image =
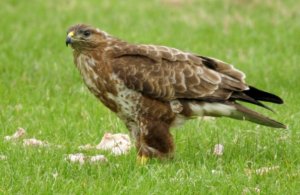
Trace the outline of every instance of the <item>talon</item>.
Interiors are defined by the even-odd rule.
[[[147,156],[141,155],[143,156],[138,156],[137,159],[137,163],[141,165],[145,165],[147,162],[149,158]]]

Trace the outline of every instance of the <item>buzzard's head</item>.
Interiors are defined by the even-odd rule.
[[[107,38],[107,34],[99,30],[87,25],[83,24],[79,24],[72,26],[68,29],[67,33],[66,42],[66,46],[71,45],[72,48],[76,50],[87,50],[92,49],[97,47],[102,44],[100,43],[105,43],[105,39]]]

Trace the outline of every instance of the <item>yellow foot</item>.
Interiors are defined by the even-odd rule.
[[[138,156],[137,159],[137,163],[141,165],[145,165],[147,162],[149,158],[147,156],[141,155],[143,156]]]

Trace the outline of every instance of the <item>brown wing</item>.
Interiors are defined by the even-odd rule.
[[[229,98],[233,91],[242,91],[249,88],[244,81],[244,74],[224,62],[210,58],[198,56],[180,51],[176,49],[161,46],[145,45],[131,45],[124,43],[112,47],[112,59],[111,63],[113,71],[118,77],[124,81],[128,88],[131,88],[151,97],[163,100],[171,100],[180,98],[193,99],[203,99],[212,98],[218,100],[224,100]]]

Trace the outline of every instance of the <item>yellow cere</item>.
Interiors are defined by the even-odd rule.
[[[73,37],[74,35],[74,31],[70,31],[72,32],[69,32],[67,36],[69,37]]]

